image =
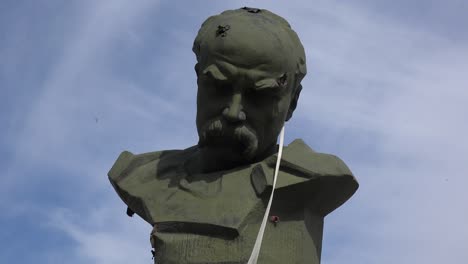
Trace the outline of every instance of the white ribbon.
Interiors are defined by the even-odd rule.
[[[263,237],[271,206],[275,189],[278,174],[282,153],[284,141],[284,125],[280,133],[280,140],[279,147],[275,169],[272,190],[271,195],[266,209],[256,241],[252,252],[248,262],[247,264],[256,264],[258,259],[259,254],[261,247]]]

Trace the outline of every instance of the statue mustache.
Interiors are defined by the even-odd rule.
[[[201,132],[199,146],[203,147],[204,146],[214,139],[218,138],[227,140],[231,139],[240,144],[244,147],[242,154],[249,158],[253,156],[258,147],[258,140],[256,134],[248,126],[242,125],[235,127],[225,124],[221,119],[216,119],[207,123],[203,128]]]

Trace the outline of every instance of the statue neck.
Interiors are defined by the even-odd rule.
[[[250,160],[239,159],[235,154],[230,155],[226,153],[226,150],[221,150],[214,148],[198,148],[196,152],[186,161],[185,167],[189,174],[207,173],[217,171],[222,171],[232,169],[238,167],[247,165],[261,161],[270,156],[278,152],[278,146],[275,144]]]

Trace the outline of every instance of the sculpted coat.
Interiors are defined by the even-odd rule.
[[[197,146],[184,150],[171,150],[134,155],[129,152],[123,152],[109,172],[109,178],[116,191],[129,208],[154,227],[151,237],[152,244],[155,249],[157,263],[246,263],[252,250],[271,190],[276,155],[271,156],[262,161],[239,168],[207,174],[191,175],[184,169],[184,161],[193,154]],[[278,223],[269,222],[266,228],[258,263],[319,263],[321,248],[324,216],[345,202],[357,190],[358,184],[347,166],[336,156],[314,152],[301,140],[296,140],[284,149],[275,194],[270,215],[279,217]]]

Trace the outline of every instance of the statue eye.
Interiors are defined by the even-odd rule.
[[[218,82],[220,82],[214,78],[210,75],[203,75],[200,77],[200,81],[205,85],[203,86],[213,87],[218,86]]]
[[[227,81],[218,80],[214,78],[209,75],[205,75],[200,79],[202,84],[203,88],[211,93],[218,95],[222,95],[230,93],[232,90],[232,85]]]
[[[280,85],[282,87],[286,87],[287,85],[287,75],[285,72],[277,81],[278,85]]]
[[[233,89],[231,84],[230,83],[225,81],[221,81],[217,80],[216,82],[215,80],[215,89],[217,93],[221,95],[225,95],[231,93]]]
[[[275,102],[281,99],[281,89],[275,88],[270,88],[266,89],[259,89],[261,90],[253,89],[249,89],[245,91],[246,98],[251,101],[258,105],[261,105]]]

